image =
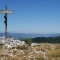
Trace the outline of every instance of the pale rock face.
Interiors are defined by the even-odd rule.
[[[1,43],[4,44],[5,44],[5,38],[4,41],[3,39]]]
[[[8,55],[14,57],[12,56],[15,56],[11,53],[11,54]]]
[[[12,48],[12,46],[10,45],[8,45],[7,48]]]
[[[3,58],[0,59],[3,60]]]
[[[21,46],[25,44],[25,42],[24,41],[16,40],[12,38],[9,38],[5,39],[5,37],[0,37],[0,44],[4,44],[4,46],[6,46],[8,48],[16,47],[17,45]]]
[[[25,54],[23,50],[20,50],[21,53]]]
[[[32,43],[31,46],[37,46],[37,43]]]

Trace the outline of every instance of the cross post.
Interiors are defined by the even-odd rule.
[[[7,14],[6,12],[4,16],[5,20],[4,19],[5,27],[5,38],[9,37],[7,35]],[[7,6],[5,6],[5,10],[7,10]]]

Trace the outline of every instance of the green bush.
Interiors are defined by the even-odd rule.
[[[27,38],[26,40],[25,38],[25,43],[29,45],[31,45],[32,41],[31,39]]]

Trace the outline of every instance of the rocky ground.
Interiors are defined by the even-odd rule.
[[[7,48],[6,45],[4,48],[4,44],[0,44],[0,60],[60,60],[60,44],[56,44],[44,43],[39,43],[39,44],[32,46],[22,45],[18,45],[11,48]]]

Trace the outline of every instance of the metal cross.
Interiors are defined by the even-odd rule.
[[[5,21],[4,19],[5,29],[5,38],[9,37],[7,35],[7,14],[9,14],[14,13],[12,11],[7,9],[7,6],[5,6],[5,10],[0,10],[0,13],[3,13],[4,15],[4,17]]]

